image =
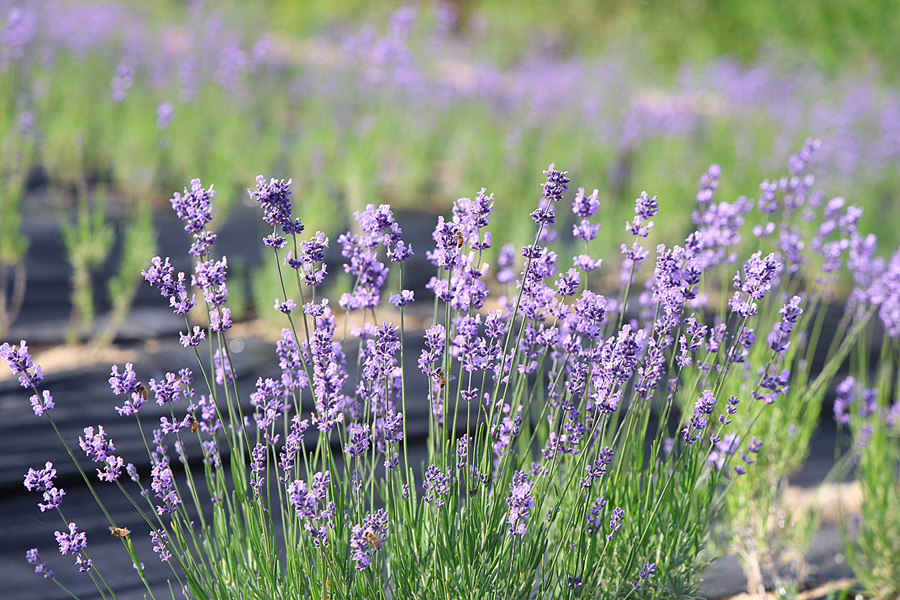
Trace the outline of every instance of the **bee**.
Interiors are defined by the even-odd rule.
[[[131,533],[130,529],[123,527],[108,526],[108,528],[111,533],[111,535],[117,538],[123,538],[127,536]]]
[[[446,375],[442,369],[439,367],[432,371],[430,375],[435,382],[439,384],[441,390],[442,392],[446,385],[447,381],[452,381],[456,379],[456,377],[452,375]]]
[[[188,417],[191,428],[191,433],[196,433],[199,423],[196,419],[192,414],[189,414]]]
[[[464,244],[465,240],[464,236],[462,232],[459,228],[454,228],[452,232],[456,240],[457,248],[461,248]]]
[[[371,530],[367,530],[364,535],[368,544],[376,550],[380,550],[381,540],[375,532]]]
[[[146,401],[148,397],[148,390],[140,381],[135,388],[135,391],[140,394],[142,398]]]

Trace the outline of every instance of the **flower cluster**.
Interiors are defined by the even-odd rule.
[[[534,506],[535,502],[532,492],[532,483],[527,474],[521,471],[516,471],[513,476],[513,481],[509,485],[510,491],[510,495],[507,499],[507,503],[510,508],[507,521],[510,527],[509,530],[511,535],[523,535],[527,532],[526,525],[531,510]]]
[[[286,235],[301,233],[304,228],[299,219],[292,221],[292,207],[290,186],[293,180],[277,180],[273,178],[266,184],[264,176],[260,175],[256,178],[257,186],[256,190],[248,190],[250,197],[260,203],[264,211],[263,220],[274,227],[280,227],[281,231]],[[282,248],[287,241],[274,232],[266,240],[266,245],[273,248]]]
[[[328,530],[333,527],[332,520],[334,516],[335,506],[334,501],[328,501],[324,508],[322,506],[328,498],[328,489],[330,482],[330,472],[317,472],[313,477],[313,483],[309,488],[303,480],[295,480],[288,486],[289,502],[294,508],[298,517],[304,521],[304,528],[311,534],[316,547],[324,547],[328,545]]]
[[[350,544],[351,557],[355,564],[355,570],[364,570],[370,563],[385,542],[385,537],[387,526],[387,511],[382,508],[365,516],[362,524],[356,524],[351,527]]]
[[[35,574],[42,574],[45,579],[52,579],[54,575],[53,571],[48,568],[48,564],[46,562],[40,563],[40,556],[37,547],[26,551],[26,558],[29,564],[35,564]]]
[[[8,343],[4,342],[0,347],[0,356],[9,365],[12,375],[20,375],[19,382],[22,387],[28,387],[35,388],[43,379],[43,375],[40,366],[33,363],[31,355],[28,352],[27,342],[22,339],[18,347],[12,346]],[[46,410],[52,409],[52,405],[46,408]]]
[[[52,462],[46,461],[44,469],[36,471],[30,468],[25,477],[24,486],[30,491],[38,491],[43,492],[44,503],[39,503],[38,505],[42,512],[54,509],[59,508],[65,495],[65,491],[55,486],[52,480],[56,477],[57,471],[53,467]]]

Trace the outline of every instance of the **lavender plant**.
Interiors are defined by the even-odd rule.
[[[404,266],[413,252],[387,204],[355,212],[358,228],[337,238],[353,285],[333,304],[319,292],[328,274],[324,259],[330,240],[321,232],[307,237],[291,201],[291,181],[259,178],[251,195],[272,231],[263,241],[280,267],[282,295],[273,301],[286,323],[276,350],[281,377],[259,379],[247,403],[240,397],[227,340],[232,323],[227,301],[227,257],[214,258],[216,235],[208,230],[215,192],[197,180],[170,201],[191,237],[192,275],[174,271],[169,258],[155,257],[143,276],[186,321],[180,343],[193,351],[198,363],[143,386],[133,365],[113,366],[109,384],[124,400],[118,414],[135,419],[150,454],[151,482],[143,482],[135,465],[124,463],[102,426],[87,428],[78,445],[97,465],[98,479],[113,484],[132,501],[138,514],[126,530],[110,521],[150,594],[154,595],[130,536],[149,535],[159,559],[171,565],[174,583],[187,597],[436,598],[617,598],[696,597],[712,523],[728,494],[755,469],[754,458],[771,439],[754,437],[789,380],[778,368],[789,343],[799,347],[799,301],[785,296],[800,293],[785,249],[752,252],[732,280],[737,292],[711,316],[720,281],[729,282],[749,201],[711,203],[718,173],[711,168],[698,195],[697,229],[680,245],[657,245],[651,274],[640,278],[660,202],[645,192],[637,199],[622,248],[622,290],[615,298],[593,291],[601,261],[590,250],[598,234],[599,195],[580,188],[573,196],[573,237],[582,250],[564,271],[555,248],[559,204],[567,198],[570,178],[552,164],[545,172],[541,200],[531,214],[535,237],[517,253],[511,245],[502,248],[495,279],[503,291],[491,304],[491,268],[482,258],[493,242],[489,227],[495,198],[486,191],[455,201],[450,219],[439,218],[427,257],[436,271],[427,287],[435,296],[434,322],[421,333],[404,327],[404,308],[417,299],[404,285]],[[91,563],[85,534],[61,512],[64,492],[54,485],[52,463],[25,476],[26,488],[44,493],[41,510],[57,510],[65,526],[56,539],[102,590],[108,588],[98,566]],[[53,400],[23,343],[2,346],[2,356],[31,392],[35,413],[52,421]],[[410,420],[423,391],[427,401],[427,459],[420,469],[412,462]],[[141,408],[151,396],[170,413],[153,426],[141,420]],[[170,447],[183,463],[192,447],[203,454],[203,474],[173,465]],[[755,331],[776,321],[775,347],[760,348]],[[26,556],[40,575],[52,576],[35,549]],[[188,315],[199,305],[208,316],[206,328],[193,324]],[[418,356],[408,356],[413,335],[425,344]],[[398,288],[385,290],[392,265]],[[78,466],[88,487],[95,482]]]
[[[66,334],[67,343],[73,344],[90,335],[93,327],[95,311],[92,274],[107,258],[114,240],[114,231],[106,221],[106,191],[102,186],[97,188],[92,204],[88,197],[87,181],[82,181],[78,187],[76,223],[70,223],[66,215],[60,214],[58,220],[69,263],[72,269],[70,298],[72,306],[69,327]]]
[[[21,201],[28,169],[34,153],[35,144],[32,130],[33,114],[23,110],[14,123],[0,140],[0,213],[0,306],[0,336],[5,336],[12,322],[17,318],[24,299],[26,284],[25,258],[30,240],[21,231],[22,214]]]
[[[142,203],[133,207],[134,213],[131,220],[124,229],[122,241],[122,253],[116,276],[108,281],[107,290],[112,306],[107,320],[103,327],[93,336],[92,343],[98,346],[105,346],[111,344],[125,321],[132,306],[141,279],[139,274],[141,266],[145,264],[148,248],[152,254],[156,251],[156,232],[152,220],[152,204]]]
[[[851,445],[840,466],[855,466],[855,476],[861,487],[861,501],[858,514],[843,514],[841,534],[847,559],[867,596],[880,599],[896,598],[900,591],[900,544],[893,533],[900,524],[900,487],[897,482],[900,465],[900,401],[896,400],[897,372],[897,339],[900,334],[897,318],[898,269],[900,265],[900,251],[886,261],[879,259],[860,265],[855,295],[859,301],[876,305],[883,328],[878,367],[873,369],[869,364],[869,348],[862,342],[857,355],[857,369],[836,386],[833,413],[841,432],[846,428]]]
[[[839,197],[826,200],[822,192],[814,189],[814,176],[804,172],[810,158],[819,145],[819,140],[809,140],[788,160],[788,176],[761,184],[754,215],[748,202],[738,203],[737,211],[750,219],[760,219],[750,228],[762,253],[770,249],[785,259],[777,268],[784,282],[779,291],[786,302],[782,306],[754,307],[752,300],[734,297],[729,303],[739,314],[760,314],[757,330],[766,334],[766,344],[755,345],[749,352],[744,376],[732,381],[728,392],[762,401],[748,410],[756,412],[752,429],[755,468],[734,482],[726,498],[727,511],[722,523],[732,550],[742,558],[750,594],[763,594],[765,578],[779,582],[777,566],[791,560],[795,565],[794,578],[801,579],[805,568],[803,560],[817,523],[815,514],[794,515],[781,499],[789,478],[804,464],[826,391],[875,311],[870,305],[856,304],[832,330],[826,359],[820,345],[825,318],[846,264],[852,270],[861,269],[874,251],[873,239],[861,235],[856,227],[863,210]],[[777,267],[770,261],[762,261],[759,254],[744,267],[748,280]],[[723,213],[728,204],[721,203],[695,213],[695,220],[716,226],[716,208]],[[744,276],[735,276],[735,286],[745,287]]]

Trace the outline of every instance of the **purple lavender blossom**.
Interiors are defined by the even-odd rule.
[[[542,199],[538,206],[538,208],[531,212],[530,216],[536,225],[542,229],[542,235],[544,230],[555,224],[556,217],[553,203],[546,199]],[[542,240],[540,241],[546,241],[548,242],[552,240]]]
[[[414,301],[414,292],[410,290],[401,290],[400,294],[391,293],[389,297],[389,302],[395,306],[399,308],[406,306]]]
[[[115,448],[111,440],[107,439],[106,433],[102,424],[95,435],[93,427],[88,427],[84,429],[84,436],[79,438],[79,444],[86,456],[96,462],[105,462]]]
[[[284,474],[281,479],[282,483],[287,483],[290,473],[294,467],[297,454],[301,451],[304,433],[309,425],[309,420],[305,419],[301,420],[297,414],[292,418],[290,431],[285,439],[285,443],[280,452],[280,459],[278,464]]]
[[[588,219],[594,216],[599,208],[599,193],[597,189],[594,189],[590,196],[585,196],[585,188],[578,187],[572,206],[572,210],[575,215],[584,219]]]
[[[900,337],[900,248],[892,256],[887,266],[879,278],[872,285],[869,292],[869,296],[872,302],[879,307],[878,314],[884,325],[888,336],[894,338]]]
[[[54,575],[53,571],[48,568],[48,563],[44,562],[40,564],[40,557],[37,547],[26,551],[26,559],[31,564],[35,564],[35,574],[41,574],[46,579],[52,579]]]
[[[647,237],[650,229],[654,228],[654,222],[649,220],[658,214],[658,203],[655,196],[650,199],[646,191],[642,191],[640,197],[635,200],[635,211],[636,215],[632,222],[626,222],[626,230],[633,235],[640,237]],[[633,257],[628,257],[633,260]]]
[[[116,68],[115,76],[110,80],[110,85],[114,102],[120,103],[125,99],[127,92],[133,85],[134,73],[134,69],[129,65],[125,63],[120,63]]]
[[[352,456],[361,456],[366,453],[370,446],[371,436],[369,432],[369,424],[351,423],[348,427],[349,440],[344,448],[344,452]]]
[[[149,384],[159,406],[163,406],[169,403],[174,403],[178,401],[179,397],[183,395],[182,388],[185,385],[183,379],[170,372],[166,372],[164,380],[158,381],[155,379],[150,379]]]
[[[279,358],[279,366],[282,372],[281,380],[286,390],[294,390],[308,387],[309,381],[303,367],[298,346],[290,329],[284,328],[282,331],[282,339],[276,342],[276,352]]]
[[[428,493],[424,496],[424,500],[429,503],[433,503],[438,508],[444,506],[445,502],[444,497],[450,492],[450,477],[441,471],[439,467],[435,465],[430,465],[426,470],[423,485],[423,489]]]
[[[256,384],[256,391],[250,394],[251,405],[255,407],[254,418],[259,429],[268,429],[273,423],[290,409],[290,404],[285,401],[289,394],[282,382],[260,377]]]
[[[418,366],[423,373],[428,376],[432,373],[434,363],[439,360],[444,351],[445,343],[446,330],[443,325],[438,324],[426,329],[424,336],[424,341],[426,349],[421,352],[418,362]]]
[[[542,190],[542,195],[550,201],[555,202],[562,200],[564,194],[568,189],[568,184],[570,180],[567,176],[567,171],[555,171],[555,165],[551,162],[547,170],[543,171],[547,181],[541,184]]]
[[[322,232],[316,232],[315,236],[310,240],[301,242],[300,255],[300,272],[305,284],[309,286],[317,286],[322,284],[327,273],[327,267],[324,263],[325,257],[325,251],[329,245],[329,238],[325,236]]]
[[[324,508],[320,507],[327,499],[330,476],[329,471],[315,473],[312,484],[308,489],[306,482],[299,480],[293,481],[288,488],[289,502],[295,509],[297,516],[304,520],[304,528],[313,536],[313,542],[316,547],[326,547],[328,543],[327,531],[333,527],[335,504],[331,500]]]
[[[192,333],[184,334],[183,332],[179,331],[180,342],[183,347],[198,347],[201,341],[206,339],[206,332],[198,326],[194,326]]]
[[[24,486],[30,491],[39,491],[43,492],[44,503],[37,503],[42,512],[58,508],[61,505],[63,497],[67,494],[64,490],[54,486],[53,481],[57,472],[53,467],[51,462],[45,462],[45,468],[38,471],[32,469],[25,475]]]
[[[30,491],[44,491],[53,487],[53,480],[58,472],[53,467],[53,462],[47,461],[44,469],[36,471],[30,468],[28,472],[25,476],[24,486]]]
[[[87,547],[86,532],[77,532],[77,528],[76,523],[72,522],[68,524],[69,533],[55,531],[55,536],[59,546],[59,550],[62,555],[76,554]]]
[[[515,246],[512,244],[505,244],[501,249],[496,262],[498,270],[496,277],[499,283],[504,284],[511,282],[515,279],[515,272],[513,268],[515,260]]]
[[[560,274],[556,285],[558,293],[563,296],[572,296],[577,292],[581,283],[581,279],[576,269],[573,268],[568,270],[565,275]]]
[[[586,528],[588,535],[592,535],[600,530],[602,526],[602,519],[601,514],[607,505],[607,501],[604,496],[600,496],[595,499],[587,513],[586,518],[587,523]]]
[[[527,532],[526,525],[531,509],[535,506],[535,502],[532,492],[532,484],[527,474],[521,471],[516,471],[513,475],[513,481],[509,484],[510,492],[510,496],[506,499],[510,509],[507,519],[507,523],[511,526],[509,531],[511,535],[523,535]]]
[[[466,237],[460,224],[445,221],[443,216],[439,216],[437,225],[432,233],[432,237],[435,242],[435,250],[426,252],[426,258],[436,267],[449,270],[462,265],[462,248],[459,242],[459,236]]]
[[[285,314],[289,314],[295,310],[297,305],[296,305],[295,301],[289,298],[285,302],[281,302],[278,298],[275,298],[274,308],[279,311]]]
[[[164,101],[157,106],[156,113],[157,120],[156,121],[156,125],[158,129],[163,130],[168,128],[171,122],[171,120],[174,114],[174,106],[172,102],[168,101]]]
[[[152,470],[152,482],[151,487],[155,493],[155,497],[162,500],[162,504],[156,506],[157,512],[160,516],[173,513],[181,502],[176,490],[173,474],[170,468],[161,463],[155,465]]]
[[[619,332],[617,336],[608,338],[600,349],[598,358],[591,379],[592,389],[589,396],[594,408],[605,414],[609,414],[617,410],[622,393],[622,388],[634,373],[639,361],[641,348],[646,338],[646,332],[642,329],[633,334],[631,325],[625,325]]]
[[[261,490],[265,481],[265,477],[267,449],[266,445],[258,442],[251,452],[251,485],[258,500],[261,496]]]
[[[596,238],[601,228],[601,224],[592,224],[589,220],[585,219],[578,224],[573,225],[573,236],[582,240],[588,242]],[[581,262],[586,262],[590,257],[586,255],[586,259],[582,257]]]
[[[378,260],[377,247],[379,239],[391,236],[382,236],[381,229],[359,236],[347,233],[339,236],[338,242],[342,247],[342,256],[349,260],[344,263],[344,270],[356,279],[352,292],[342,294],[338,305],[347,310],[354,310],[374,308],[379,304],[382,287],[386,281],[389,270],[385,264]],[[378,214],[362,213],[355,212],[357,218],[367,222],[368,227],[377,227],[381,221]],[[373,205],[368,205],[371,212],[377,213]]]
[[[221,386],[233,383],[233,374],[227,351],[222,348],[217,348],[213,354],[213,364],[216,383]]]
[[[506,455],[511,448],[514,441],[519,434],[522,422],[522,415],[519,411],[512,419],[508,414],[504,415],[499,424],[491,428],[491,433],[494,440],[492,446],[495,456],[502,457]],[[511,410],[508,404],[504,404],[503,409],[503,413],[507,413]]]
[[[170,202],[177,217],[185,223],[184,230],[193,235],[194,241],[189,251],[192,256],[199,258],[208,254],[211,246],[215,241],[216,236],[206,232],[206,226],[212,219],[213,207],[212,200],[216,193],[211,185],[208,190],[204,190],[200,179],[192,179],[190,192],[185,188],[183,194],[176,192]]]
[[[778,353],[784,353],[790,348],[790,341],[788,341],[794,325],[799,317],[803,313],[803,309],[799,305],[802,299],[798,296],[793,296],[789,303],[785,304],[779,312],[783,315],[782,321],[774,323],[772,330],[767,338],[771,349]]]
[[[25,54],[26,47],[34,41],[40,28],[39,14],[36,7],[26,8],[12,6],[7,13],[5,26],[0,33],[0,70],[6,72],[9,68],[9,64],[20,60]]]
[[[120,374],[117,365],[112,366],[109,382],[111,389],[115,395],[127,394],[131,398],[121,407],[115,407],[116,411],[122,416],[129,416],[138,413],[146,400],[144,396],[146,392],[141,383],[137,379],[132,363],[126,363],[124,372]]]
[[[820,139],[807,138],[804,143],[803,147],[799,150],[797,154],[794,154],[789,157],[788,166],[790,171],[795,174],[799,173],[804,170],[812,155],[821,145]]]
[[[702,212],[698,209],[692,213],[692,219],[698,230],[692,235],[696,241],[700,266],[705,269],[716,264],[729,264],[735,262],[737,254],[732,250],[741,240],[740,230],[745,221],[745,216],[751,209],[754,204],[742,195],[733,203],[724,202],[709,204]]]
[[[620,249],[620,253],[624,255],[626,261],[629,261],[626,266],[630,269],[633,265],[636,270],[638,265],[649,256],[649,252],[638,242],[633,242],[630,247],[625,244],[621,244]],[[623,272],[626,270],[623,266]]]
[[[150,530],[150,537],[153,544],[153,551],[158,554],[161,562],[170,562],[172,555],[168,548],[168,538],[167,533],[161,529],[159,530]]]
[[[760,381],[760,388],[770,390],[769,392],[756,392],[754,395],[755,398],[764,400],[765,404],[772,404],[779,395],[786,394],[789,389],[790,369],[784,369],[778,374],[770,373],[766,373]]]
[[[175,272],[167,256],[164,264],[158,255],[151,260],[152,267],[146,271],[141,271],[144,278],[153,287],[158,287],[161,295],[168,299],[176,315],[185,315],[192,307],[196,305],[196,301],[193,295],[189,298],[185,284],[185,274],[181,271],[175,277]]]
[[[757,304],[751,300],[761,300],[771,288],[774,280],[782,270],[782,263],[772,252],[764,258],[761,257],[761,251],[756,251],[744,265],[744,278],[738,271],[733,279],[735,288],[739,289],[729,301],[729,307],[736,312],[738,316],[745,318],[757,314]],[[747,295],[748,299],[743,299],[743,294]]]
[[[707,206],[711,203],[715,190],[718,186],[721,173],[721,168],[716,164],[711,164],[706,173],[701,176],[699,189],[696,196],[697,204],[702,207]]]
[[[585,289],[575,302],[570,318],[574,329],[579,335],[591,338],[597,338],[601,336],[608,312],[608,304],[605,297]]]
[[[92,559],[85,559],[80,555],[76,557],[76,564],[79,568],[79,572],[86,573],[91,571],[92,567]]]
[[[342,411],[348,400],[342,389],[344,384],[349,377],[345,367],[345,357],[339,343],[333,339],[336,322],[326,299],[319,305],[308,304],[304,307],[308,315],[315,317],[316,326],[308,346],[308,353],[312,368],[312,385],[316,406],[316,414],[312,420],[321,432],[328,432],[338,423],[343,421],[344,416]]]
[[[30,397],[32,408],[36,416],[40,416],[52,409],[55,405],[49,390],[43,390],[42,396],[34,395]]]
[[[364,570],[370,563],[382,546],[387,528],[388,515],[386,509],[382,508],[365,516],[362,525],[356,524],[351,527],[350,544],[350,551],[356,570]]]
[[[625,512],[621,507],[616,507],[613,511],[609,523],[610,532],[606,536],[607,541],[612,540],[615,534],[620,529],[624,518]]]
[[[737,434],[729,433],[720,439],[716,439],[713,443],[713,448],[709,453],[706,460],[708,466],[721,470],[724,466],[727,457],[735,453],[738,449],[740,442],[740,438]]]
[[[644,359],[638,368],[638,376],[635,386],[635,390],[643,399],[649,399],[653,394],[666,372],[666,363],[665,348],[658,343],[653,337],[648,342]]]
[[[639,571],[639,578],[641,579],[632,583],[635,590],[640,589],[641,585],[640,580],[646,580],[649,576],[657,571],[657,567],[655,563],[646,562]]]
[[[195,267],[195,272],[192,276],[192,286],[200,287],[210,311],[225,304],[228,294],[226,284],[227,256],[218,261],[199,261]]]
[[[716,403],[716,399],[711,390],[703,390],[702,394],[697,399],[695,403],[695,409],[694,414],[690,421],[691,426],[698,430],[703,429],[707,426],[708,420],[708,416],[714,412]]]
[[[291,193],[290,188],[292,180],[285,181],[272,178],[267,185],[264,176],[260,175],[256,178],[257,186],[255,191],[247,190],[251,198],[257,201],[262,205],[264,212],[263,220],[273,226],[280,226],[285,234],[299,233],[304,229],[299,220],[295,222],[291,218],[292,212]]]
[[[0,355],[7,363],[10,368],[13,375],[24,374],[19,377],[19,382],[22,387],[28,387],[35,388],[43,380],[43,376],[40,366],[33,363],[25,340],[21,340],[18,347],[12,346],[8,343],[4,342],[0,348]]]

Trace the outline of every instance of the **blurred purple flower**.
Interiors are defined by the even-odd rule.
[[[156,125],[158,129],[163,130],[168,128],[171,122],[171,120],[174,114],[174,107],[173,103],[169,101],[161,102],[157,107],[156,112],[157,121],[156,119]]]

